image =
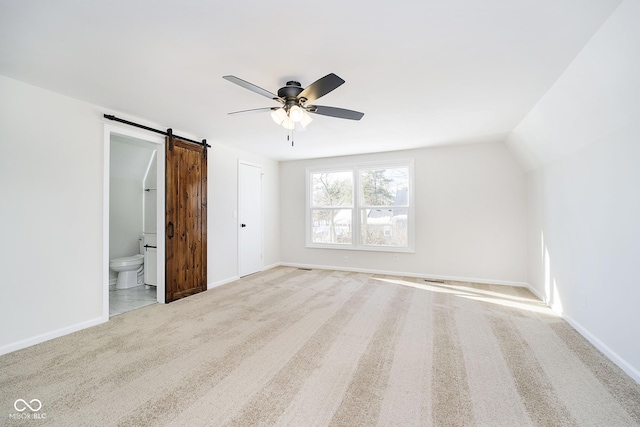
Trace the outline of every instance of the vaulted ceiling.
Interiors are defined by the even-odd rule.
[[[538,102],[617,6],[621,0],[501,0],[349,1],[297,2],[249,0],[236,2],[123,0],[85,2],[70,0],[0,0],[0,74],[104,107],[106,113],[118,113],[203,138],[281,160],[375,152],[452,144],[501,141]],[[287,141],[287,131],[273,122],[268,112],[228,115],[232,111],[273,106],[277,103],[222,79],[223,75],[236,75],[274,93],[289,80],[297,80],[304,86],[333,71],[347,82],[315,103],[365,112],[362,121],[343,120],[316,115],[306,131],[294,133],[295,147]]]

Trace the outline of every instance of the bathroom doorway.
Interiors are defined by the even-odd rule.
[[[165,169],[164,138],[136,130],[105,124],[104,147],[105,168],[104,173],[103,236],[103,318],[107,319],[112,316],[157,302],[164,303],[164,262]],[[112,260],[128,260],[134,258],[144,258],[142,269],[128,273],[128,280],[118,279],[121,274],[112,270]]]

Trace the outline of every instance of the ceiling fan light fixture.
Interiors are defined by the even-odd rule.
[[[284,108],[277,108],[271,112],[271,116],[275,123],[279,124],[280,126],[287,117],[287,114]]]
[[[313,120],[313,119],[306,111],[302,110],[302,117],[300,121],[300,124],[304,127],[308,126]]]
[[[304,111],[297,105],[293,105],[289,110],[289,118],[294,122],[299,122],[302,120]]]
[[[282,125],[283,127],[288,130],[293,130],[295,127],[296,122],[292,121],[290,117],[287,117],[283,120]]]

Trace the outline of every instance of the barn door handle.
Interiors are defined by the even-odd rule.
[[[246,227],[246,224],[242,223],[244,224],[241,224],[242,229],[243,228]]]
[[[174,226],[172,222],[169,222],[167,226],[168,230],[168,236],[166,236],[170,239],[174,237]]]

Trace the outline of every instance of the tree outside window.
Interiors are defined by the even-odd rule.
[[[318,243],[335,243],[352,244],[353,179],[353,171],[338,171],[336,172],[321,172],[312,174],[312,187],[313,191],[312,202],[312,241]]]
[[[411,194],[413,160],[407,160],[384,164],[361,164],[345,167],[308,170],[308,205],[309,225],[307,245],[313,247],[412,252],[412,205]]]
[[[408,244],[407,227],[409,176],[409,167],[397,167],[395,168],[387,168],[365,169],[360,171],[361,200],[360,207],[360,226],[363,245],[370,245],[404,247]]]

